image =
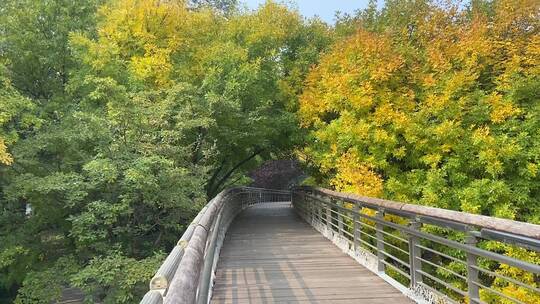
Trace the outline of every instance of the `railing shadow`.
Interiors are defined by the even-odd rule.
[[[299,251],[292,246],[301,236],[296,232],[299,228],[312,229],[299,218],[289,203],[265,203],[245,210],[239,215],[230,227],[221,255],[218,267],[218,275],[212,303],[286,303],[290,302],[319,303],[295,265],[295,260]],[[220,286],[226,286],[230,287],[228,291]],[[230,284],[226,281],[231,276]],[[235,278],[240,274],[240,278]]]

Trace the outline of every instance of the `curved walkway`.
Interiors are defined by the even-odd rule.
[[[224,243],[219,261],[215,285],[213,291],[212,303],[324,303],[351,303],[390,304],[413,303],[395,288],[373,273],[357,263],[297,216],[289,203],[265,203],[248,209],[238,216],[231,226]]]

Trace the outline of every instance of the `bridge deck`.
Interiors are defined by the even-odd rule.
[[[357,263],[297,216],[288,203],[266,203],[247,209],[232,223],[221,252],[212,299],[212,303],[360,303],[388,303],[414,303],[389,284]]]

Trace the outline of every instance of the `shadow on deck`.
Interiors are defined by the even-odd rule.
[[[220,258],[216,275],[216,283],[213,289],[212,303],[359,303],[387,303],[396,304],[413,302],[400,292],[375,274],[360,265],[301,219],[294,211],[289,203],[265,203],[247,209],[237,217],[227,234]]]

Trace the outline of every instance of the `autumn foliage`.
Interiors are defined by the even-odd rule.
[[[477,11],[465,12],[450,8],[433,7],[418,19],[410,32],[372,32],[362,28],[352,37],[338,44],[309,75],[307,87],[300,100],[300,114],[303,126],[310,129],[313,140],[302,152],[305,158],[320,169],[323,178],[340,190],[347,189],[358,193],[381,196],[428,205],[539,223],[539,205],[535,204],[540,188],[538,176],[539,96],[540,41],[538,11],[539,5],[537,1],[499,2],[493,17]]]
[[[318,183],[326,183],[340,190],[414,203],[536,223],[540,223],[540,52],[540,2],[532,0],[504,0],[491,2],[474,1],[466,10],[457,5],[424,5],[408,11],[394,2],[374,19],[361,16],[356,20],[360,28],[349,38],[335,45],[308,77],[307,85],[301,98],[299,113],[303,127],[310,130],[310,138],[299,154],[317,173]],[[538,303],[539,298],[530,291],[503,283],[500,289],[528,303]],[[540,262],[537,254],[516,251],[509,248],[498,248],[512,255],[526,256],[535,263]],[[517,279],[524,274],[508,269],[498,269]],[[398,19],[392,10],[403,9],[408,20]]]

